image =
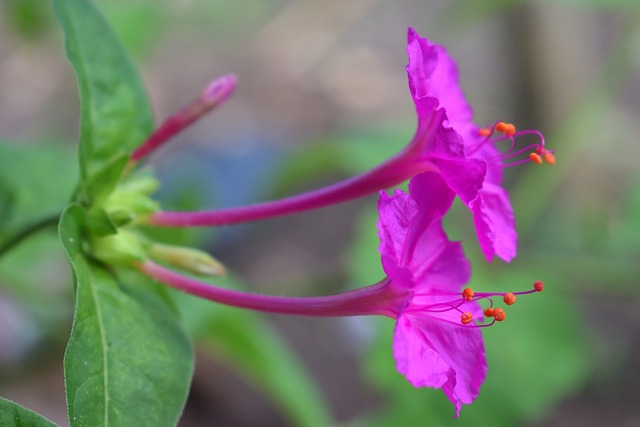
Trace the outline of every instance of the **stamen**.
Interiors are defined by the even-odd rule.
[[[499,308],[495,308],[493,314],[494,319],[499,322],[504,321],[506,318],[506,314],[503,309]]]
[[[542,159],[540,155],[536,153],[530,153],[529,157],[531,161],[537,164],[542,164]]]
[[[514,124],[508,123],[504,132],[507,135],[515,135],[516,131],[516,128]]]
[[[473,317],[471,313],[469,312],[464,312],[461,316],[461,323],[465,325],[470,323],[473,321]]]
[[[530,294],[543,291],[544,286],[543,282],[537,281],[533,283],[533,288],[525,291],[509,292],[476,292],[470,287],[464,288],[461,293],[444,292],[437,290],[427,290],[413,294],[414,301],[406,310],[423,315],[432,316],[440,321],[461,325],[466,325],[463,327],[487,327],[492,325],[496,322],[503,322],[506,318],[506,311],[502,308],[494,307],[494,298],[501,297],[504,303],[508,306],[513,305],[516,301],[518,296]],[[467,303],[472,302],[480,302],[480,300],[486,300],[490,305],[483,310],[484,318],[492,318],[490,322],[479,324],[473,321],[473,315],[471,311],[465,311]],[[437,313],[453,312],[458,312],[460,316],[460,323],[437,316]],[[438,299],[435,301],[429,299],[434,297]],[[416,300],[419,298],[428,298],[425,300]]]
[[[517,298],[515,294],[511,292],[509,292],[505,294],[503,300],[507,305],[513,305],[516,301]]]
[[[555,165],[555,155],[551,152],[546,152],[548,153],[544,154],[544,160],[548,163],[552,165]]]
[[[518,131],[514,124],[502,121],[498,121],[494,125],[485,127],[478,129],[478,135],[482,138],[475,144],[467,148],[466,153],[468,156],[472,156],[486,144],[496,145],[505,141],[510,141],[509,146],[501,149],[499,154],[487,159],[489,162],[488,166],[494,168],[502,168],[515,166],[530,162],[540,164],[544,161],[550,164],[555,164],[555,158],[553,150],[549,150],[545,148],[545,142],[544,137],[538,130],[528,130]],[[539,139],[538,143],[528,145],[524,147],[518,148],[517,137],[532,135]],[[522,158],[523,153],[528,153],[528,157]],[[515,161],[505,162],[510,159]]]

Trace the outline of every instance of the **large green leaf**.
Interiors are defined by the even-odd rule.
[[[89,180],[95,175],[110,176],[119,175],[125,164],[117,160],[129,153],[147,137],[152,128],[153,120],[150,106],[139,76],[134,66],[124,51],[106,20],[89,0],[53,0],[55,10],[64,32],[67,55],[77,75],[81,102],[80,167],[83,181]],[[114,182],[108,179],[103,182],[104,188],[99,193],[109,193]],[[96,200],[93,192],[85,195],[90,200]],[[92,191],[98,190],[94,181]]]
[[[5,427],[56,427],[57,425],[49,421],[43,417],[11,401],[1,398],[0,399],[0,426]]]
[[[82,251],[81,229],[85,214],[79,205],[73,203],[62,214],[59,233],[68,258],[74,271],[76,286],[76,308],[72,330],[64,361],[68,409],[71,426],[172,426],[177,422],[185,403],[193,367],[193,358],[191,345],[186,335],[175,319],[175,311],[155,292],[145,285],[131,286],[119,284],[109,271],[85,256]]]

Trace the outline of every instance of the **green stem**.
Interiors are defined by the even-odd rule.
[[[59,215],[54,215],[43,219],[26,227],[11,237],[0,246],[0,257],[12,249],[24,240],[34,234],[46,228],[57,225],[59,219]]]

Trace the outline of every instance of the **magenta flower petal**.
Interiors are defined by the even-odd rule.
[[[392,197],[381,191],[378,203],[379,220],[378,221],[378,232],[380,243],[379,250],[382,256],[382,264],[386,271],[387,265],[393,265],[397,266],[401,265],[404,254],[404,248],[408,237],[411,222],[417,213],[418,207],[414,200],[401,190],[397,189]]]
[[[432,160],[439,170],[447,184],[460,198],[467,206],[478,196],[478,192],[483,188],[486,166],[483,162],[476,160],[466,160],[444,159],[440,158]]]
[[[460,290],[470,277],[470,265],[459,242],[450,242],[441,224],[441,218],[449,209],[455,195],[441,174],[433,172],[426,172],[413,178],[410,184],[410,196],[397,189],[392,197],[382,192],[379,203],[380,218],[378,225],[381,242],[380,249],[384,269],[391,281],[390,286],[411,291],[398,314],[393,347],[398,369],[415,386],[441,388],[455,406],[457,417],[462,404],[470,404],[478,393],[486,374],[486,363],[481,333],[479,327],[461,324],[461,314],[468,311],[476,319],[482,319],[481,307],[474,301],[464,301]]]
[[[507,262],[515,258],[517,245],[517,234],[515,230],[515,221],[513,211],[506,190],[496,185],[486,183],[471,205],[480,246],[487,260],[491,261],[495,254]]]
[[[416,387],[425,387],[441,388],[450,401],[455,405],[457,417],[463,404],[470,404],[478,395],[479,389],[485,378],[487,369],[484,347],[480,329],[447,323],[435,318],[425,316],[402,314],[399,318],[395,328],[393,349],[398,371],[405,375],[410,383]]]
[[[411,95],[415,103],[418,116],[418,129],[410,147],[421,152],[422,156],[435,166],[448,186],[469,208],[473,215],[480,246],[487,260],[491,261],[495,255],[508,262],[515,257],[517,246],[517,236],[512,208],[506,191],[501,187],[503,162],[518,155],[527,149],[517,150],[512,134],[491,138],[494,127],[480,135],[479,128],[473,121],[473,111],[466,99],[460,86],[457,66],[444,47],[434,44],[419,36],[414,29],[408,28],[408,49],[409,63],[406,67]],[[533,146],[543,155],[554,152],[544,148],[544,140],[538,131],[522,131],[522,135],[538,135],[541,139],[541,144]],[[498,151],[494,143],[508,144],[510,140],[514,145],[505,152]],[[529,160],[517,160],[516,165]]]
[[[444,108],[451,123],[472,122],[473,112],[459,85],[458,69],[456,63],[451,59],[443,46],[432,44],[426,39],[420,37],[413,28],[409,28],[407,36],[408,43],[407,52],[409,59],[409,63],[406,68],[409,80],[409,85],[412,96],[417,105],[425,97],[436,98],[436,105]]]
[[[451,274],[461,278],[456,282],[456,287],[469,279],[469,270],[466,259],[459,245],[448,240],[439,220],[449,209],[455,195],[450,189],[438,173],[427,172],[414,177],[410,184],[411,196],[397,189],[392,197],[381,191],[378,207],[380,217],[378,223],[383,268],[388,276],[408,288],[413,287],[417,280],[426,274],[437,280],[441,277],[447,280],[452,280],[446,275]],[[462,258],[456,260],[458,264],[447,269],[440,260],[442,253],[448,251],[451,246]],[[414,277],[406,276],[406,271],[401,272],[397,269],[409,270]]]

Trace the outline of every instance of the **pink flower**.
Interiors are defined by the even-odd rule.
[[[310,297],[291,297],[262,295],[221,288],[174,272],[150,260],[134,263],[143,273],[184,292],[224,304],[265,312],[294,315],[331,316],[382,315],[396,320],[393,349],[398,369],[414,386],[440,388],[455,406],[457,417],[463,404],[470,404],[477,396],[486,374],[487,366],[480,328],[491,325],[506,318],[504,309],[493,307],[493,297],[502,296],[506,305],[514,304],[517,296],[542,290],[541,282],[536,283],[533,290],[521,292],[476,293],[469,288],[461,289],[470,277],[470,267],[459,242],[450,242],[443,229],[441,218],[448,211],[455,195],[437,172],[426,172],[415,177],[410,184],[410,196],[398,189],[392,197],[381,191],[378,207],[380,217],[378,224],[382,264],[387,276],[375,284],[334,295]],[[489,300],[489,307],[482,311],[477,300]],[[483,315],[494,319],[489,323],[482,323]]]
[[[410,383],[417,387],[441,388],[455,407],[458,416],[462,404],[470,404],[478,394],[487,370],[484,347],[480,329],[472,324],[462,324],[461,317],[466,313],[481,318],[481,307],[474,301],[468,301],[462,298],[462,286],[470,278],[470,266],[459,243],[449,241],[442,227],[440,219],[450,206],[454,196],[437,173],[424,173],[414,178],[410,185],[411,197],[398,189],[392,197],[382,193],[379,203],[379,221],[380,249],[383,267],[393,287],[403,288],[410,292],[404,305],[397,315],[393,349],[398,371],[405,375]]]
[[[506,190],[501,187],[502,177],[502,168],[532,161],[540,164],[542,157],[550,163],[554,163],[553,151],[544,148],[544,139],[538,131],[529,130],[517,132],[512,124],[499,122],[488,128],[479,128],[473,121],[473,112],[459,85],[457,65],[449,56],[445,48],[420,37],[415,30],[409,27],[407,51],[410,59],[407,68],[410,89],[418,115],[418,129],[410,145],[420,151],[438,166],[440,174],[451,191],[456,193],[472,212],[480,246],[487,260],[491,261],[495,254],[507,262],[516,256],[517,237],[513,212]],[[517,150],[515,138],[524,135],[536,135],[541,142]],[[423,130],[434,124],[442,123],[435,138],[426,138],[430,134]],[[505,152],[499,152],[495,144],[503,141],[511,142],[511,147]],[[504,162],[532,150],[536,150],[528,157],[508,164]]]
[[[396,324],[393,349],[398,371],[405,375],[409,382],[417,387],[441,388],[450,401],[455,405],[457,417],[463,404],[470,404],[476,398],[487,371],[484,347],[480,329],[507,318],[502,308],[493,308],[493,296],[502,296],[506,305],[514,304],[517,295],[541,291],[543,286],[541,282],[536,283],[533,290],[513,293],[476,293],[469,288],[461,289],[470,277],[470,267],[460,243],[449,241],[442,227],[441,218],[448,210],[455,195],[437,173],[429,172],[417,176],[410,182],[410,196],[398,189],[391,197],[382,192],[378,207],[380,216],[378,224],[382,262],[388,281],[389,293],[398,295],[404,301],[395,312]],[[479,298],[489,300],[491,305],[483,312],[478,302]],[[494,319],[490,323],[478,324],[473,319],[482,320],[483,314]]]

